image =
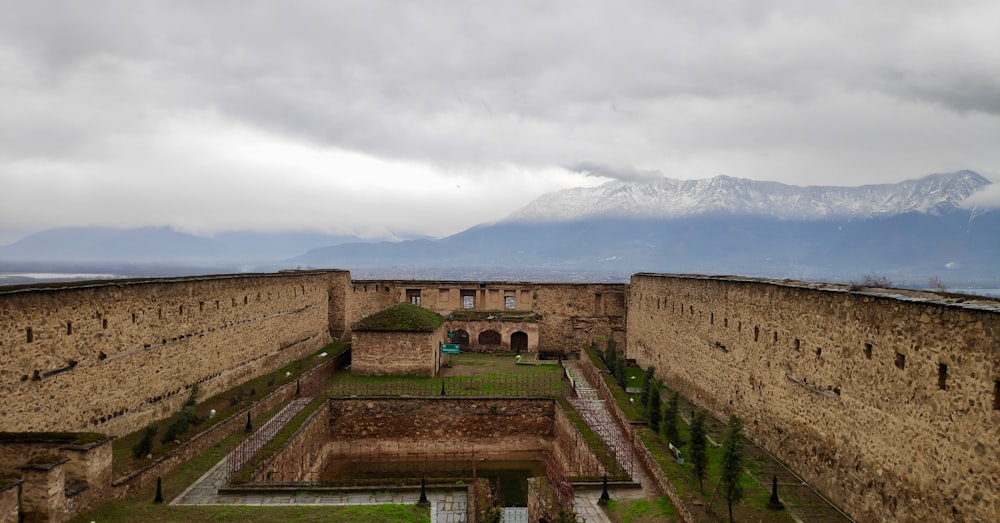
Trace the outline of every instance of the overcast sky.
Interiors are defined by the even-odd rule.
[[[996,0],[599,2],[595,1],[410,2],[346,1],[0,1],[0,244],[41,229],[68,225],[167,226],[203,234],[236,229],[280,230],[301,229],[380,235],[388,231],[442,235],[501,218],[546,191],[618,180],[707,178],[718,174],[802,185],[854,185],[889,182],[967,168],[1000,181],[1000,5]]]

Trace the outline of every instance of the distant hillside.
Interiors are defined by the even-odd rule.
[[[1000,210],[962,208],[963,200],[991,182],[976,173],[964,171],[893,184],[850,188],[799,187],[721,177],[705,181],[680,182],[668,180],[646,184],[609,183],[593,189],[573,189],[545,195],[502,222],[478,226],[438,241],[339,245],[315,249],[293,260],[297,265],[371,269],[379,267],[494,267],[618,274],[640,271],[722,273],[814,279],[846,279],[876,272],[902,280],[925,281],[931,276],[962,282],[996,282],[1000,265]]]

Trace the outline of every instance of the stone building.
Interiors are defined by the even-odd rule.
[[[353,327],[351,369],[354,375],[398,375],[437,376],[441,365],[440,344],[445,341],[444,318],[436,313],[408,303],[400,303],[362,319]]]

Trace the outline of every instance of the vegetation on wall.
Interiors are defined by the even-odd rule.
[[[430,310],[408,303],[400,303],[364,318],[353,327],[353,331],[410,332],[432,332],[442,325],[444,318],[440,315]]]

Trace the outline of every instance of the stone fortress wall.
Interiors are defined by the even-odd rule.
[[[0,412],[0,431],[92,431],[121,436],[174,412],[187,397],[193,385],[199,384],[199,397],[211,396],[322,348],[331,341],[331,317],[344,316],[343,294],[350,276],[345,271],[315,271],[112,282],[0,291],[0,394],[5,400]]]
[[[655,365],[666,382],[717,415],[736,414],[746,420],[746,432],[860,520],[1000,520],[1000,310],[992,306],[917,299],[899,294],[853,291],[837,286],[731,278],[637,274],[629,284],[553,284],[494,282],[352,280],[346,271],[293,271],[274,274],[224,275],[0,290],[0,431],[92,431],[121,436],[176,411],[196,382],[204,398],[318,350],[335,337],[350,338],[350,326],[364,315],[413,298],[441,314],[463,309],[532,311],[538,318],[538,350],[573,350],[602,337],[616,339],[640,365]]]
[[[745,432],[860,521],[1000,521],[1000,307],[922,299],[909,295],[856,291],[842,287],[718,277],[694,277],[640,274],[632,277],[628,299],[627,354],[643,366],[654,365],[665,382],[720,417],[733,413],[745,420]]]

